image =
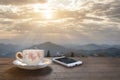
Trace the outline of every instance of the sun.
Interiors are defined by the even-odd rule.
[[[36,13],[41,13],[41,17],[42,16],[46,19],[52,19],[53,18],[54,10],[50,9],[47,4],[34,4],[33,7],[33,11]]]
[[[49,10],[44,10],[42,11],[42,15],[47,19],[52,19],[53,17],[53,11],[48,9]]]

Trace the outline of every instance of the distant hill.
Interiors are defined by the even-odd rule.
[[[86,45],[81,45],[73,47],[71,48],[74,48],[76,50],[93,50],[102,49],[106,49],[112,47],[109,45],[102,45],[92,44],[88,44]]]
[[[32,46],[27,48],[23,48],[19,46],[10,44],[0,44],[0,57],[14,57],[16,52],[21,51],[25,49],[44,49],[45,51],[45,56],[49,50],[51,56],[56,56],[57,54],[57,52],[59,52],[61,56],[63,54],[69,56],[69,54],[74,53],[75,56],[103,56],[108,57],[106,56],[116,57],[120,57],[120,45],[110,45],[104,44],[100,45],[94,44],[81,45],[71,46],[73,45],[66,47],[65,45],[63,46],[53,43],[49,42],[44,42],[46,43],[43,43],[35,45]]]
[[[96,56],[107,56],[116,57],[120,57],[120,49],[112,47],[111,48],[105,49],[101,49],[92,51],[91,54],[96,54]]]
[[[0,44],[0,57],[14,57],[14,56],[17,51],[19,51],[19,46],[10,44]]]
[[[112,47],[110,48],[103,49],[89,50],[77,50],[74,52],[78,55],[75,56],[100,56],[103,57],[101,56],[106,57],[108,56],[113,57],[120,57],[120,49]]]
[[[113,45],[114,48],[120,49],[120,45]]]
[[[29,49],[44,49],[46,54],[48,50],[49,50],[52,56],[55,56],[57,52],[65,54],[63,53],[65,53],[70,50],[68,50],[68,49],[63,46],[59,45],[49,42],[47,42],[40,44],[31,46]]]

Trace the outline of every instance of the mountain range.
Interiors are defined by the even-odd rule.
[[[19,52],[19,46],[10,44],[0,44],[0,57],[13,57],[18,50]]]
[[[31,46],[29,49],[44,49],[46,54],[48,50],[49,52],[50,50],[50,52],[52,56],[56,55],[57,52],[61,53],[65,53],[64,54],[68,52],[66,51],[70,50],[65,47],[54,43],[48,42],[47,42],[40,44]]]
[[[120,57],[120,45],[111,45],[103,44],[101,45],[95,44],[79,45],[74,46],[76,45],[71,46],[73,45],[69,46],[65,45],[64,46],[50,42],[47,42],[43,43],[31,46],[26,48],[22,48],[21,46],[9,44],[0,44],[0,57],[14,57],[16,52],[21,51],[25,49],[44,49],[45,51],[45,56],[49,50],[51,56],[56,56],[59,51],[59,54],[64,55],[62,54],[67,55],[72,52],[72,54],[73,52],[75,56],[107,56],[116,57]]]

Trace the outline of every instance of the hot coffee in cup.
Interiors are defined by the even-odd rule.
[[[27,64],[28,65],[36,65],[41,62],[42,64],[44,57],[44,50],[37,50],[33,49],[29,49],[27,50],[23,50],[23,52],[17,52],[16,55],[16,59]]]

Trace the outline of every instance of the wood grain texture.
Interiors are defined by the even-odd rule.
[[[0,80],[120,80],[120,58],[104,57],[82,57],[80,58],[76,57],[76,59],[81,60],[85,63],[84,64],[76,67],[71,68],[67,68],[58,64],[54,63],[53,63],[47,67],[43,69],[36,70],[30,71],[32,70],[26,70],[20,69],[13,65],[12,62],[15,59],[9,58],[0,58]]]

